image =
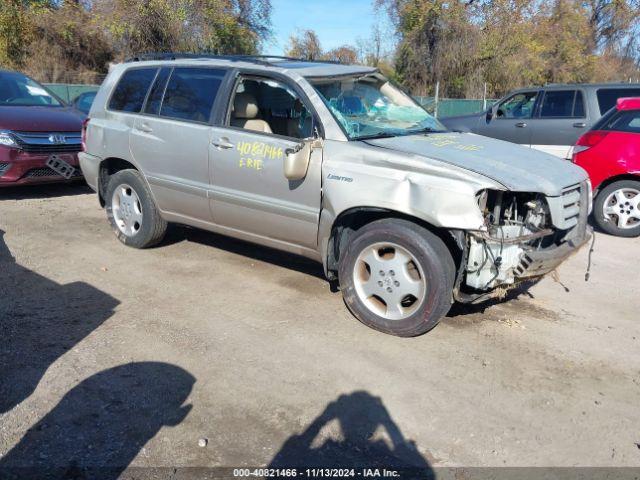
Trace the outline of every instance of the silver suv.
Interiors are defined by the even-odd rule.
[[[139,249],[160,243],[169,222],[190,225],[322,261],[328,279],[339,282],[346,305],[361,322],[382,332],[409,337],[431,330],[448,311],[453,301],[475,302],[504,293],[505,289],[552,271],[589,239],[590,186],[585,172],[569,162],[530,149],[472,134],[450,132],[374,68],[273,57],[230,57],[162,55],[134,60],[113,67],[96,97],[85,127],[85,150],[79,157],[86,180],[97,193],[119,241]]]

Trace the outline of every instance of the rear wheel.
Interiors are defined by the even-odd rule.
[[[128,169],[119,171],[111,176],[107,186],[106,199],[106,209],[108,218],[117,237],[123,244],[136,248],[144,248],[152,246],[160,242],[166,233],[167,223],[161,216],[152,198],[150,190],[138,170]]]
[[[440,238],[421,226],[406,220],[396,219],[383,219],[372,223],[358,230],[341,256],[339,278],[345,302],[352,313],[364,324],[377,330],[394,335],[406,337],[420,335],[435,327],[450,308],[455,274],[455,267],[450,252]]]
[[[607,233],[618,236],[627,237],[634,237],[640,235],[640,181],[630,180],[622,180],[610,184],[599,192],[594,203],[594,218],[598,226]]]

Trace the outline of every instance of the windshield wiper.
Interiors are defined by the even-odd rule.
[[[382,138],[390,138],[402,135],[401,133],[380,132],[380,133],[368,135],[359,136],[354,139],[358,140],[380,139]]]
[[[407,133],[411,135],[411,134],[428,133],[444,133],[448,130],[442,130],[430,127],[426,127],[421,129],[408,131]]]

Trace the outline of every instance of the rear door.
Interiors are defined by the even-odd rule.
[[[532,147],[562,158],[570,158],[572,146],[576,143],[578,139],[588,128],[588,123],[584,91],[577,89],[568,89],[566,90],[546,90],[541,100],[535,116],[530,122],[532,134],[531,141]]]
[[[176,67],[162,69],[157,75],[142,112],[136,119],[130,139],[132,155],[144,171],[160,209],[167,213],[205,221],[211,221],[211,214],[207,197],[209,181],[208,159],[211,130],[211,117],[218,90],[227,72],[223,69],[202,67]]]
[[[493,108],[493,115],[488,122],[480,122],[477,132],[482,135],[519,144],[526,146],[530,146],[531,142],[531,136],[530,119],[532,118],[538,95],[537,89],[531,91],[519,92],[509,97]]]

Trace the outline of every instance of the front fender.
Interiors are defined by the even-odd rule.
[[[484,177],[450,165],[435,161],[434,162],[373,148],[358,146],[351,142],[339,146],[334,142],[326,142],[323,167],[323,196],[318,239],[322,257],[326,259],[328,246],[335,222],[342,213],[356,209],[381,209],[417,218],[435,227],[452,230],[482,230],[485,224],[476,199],[477,192],[485,188],[502,189],[505,188]]]

